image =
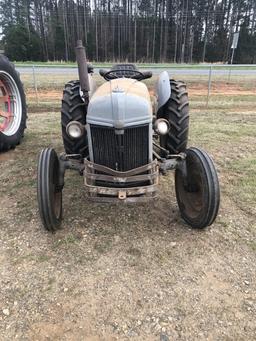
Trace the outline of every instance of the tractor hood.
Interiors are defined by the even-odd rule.
[[[148,90],[145,84],[135,80],[126,78],[119,78],[105,83],[97,89],[91,98],[89,103],[86,120],[88,124],[99,125],[113,127],[120,129],[131,126],[138,125],[147,124],[152,122],[152,107]]]

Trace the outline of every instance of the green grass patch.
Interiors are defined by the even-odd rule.
[[[256,201],[256,156],[250,155],[246,157],[241,156],[241,157],[235,160],[228,162],[227,167],[233,176],[233,185],[234,183],[233,194],[237,200],[245,210],[250,211],[256,213],[255,203]]]
[[[80,242],[80,238],[76,235],[70,233],[64,237],[55,241],[54,241],[53,245],[53,249],[64,248],[62,247],[67,248],[75,244]]]

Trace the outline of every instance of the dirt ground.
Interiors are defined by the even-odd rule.
[[[219,94],[226,95],[235,95],[239,96],[244,95],[256,95],[256,88],[249,88],[251,89],[246,88],[240,84],[228,84],[224,82],[217,82],[212,84],[211,89],[211,95],[215,95]],[[60,100],[62,95],[62,91],[55,89],[56,90],[48,89],[41,89],[39,92],[39,100],[48,99],[55,99]],[[191,96],[200,94],[200,95],[206,95],[208,90],[207,85],[200,83],[194,83],[189,86],[189,95]],[[31,100],[35,99],[35,92],[31,89],[27,94],[27,98],[31,101]],[[154,92],[152,88],[152,93]]]
[[[142,340],[256,340],[256,334],[256,206],[256,158],[256,116],[255,105],[250,111],[238,112],[234,104],[231,110],[214,109],[207,113],[202,110],[191,109],[190,145],[206,148],[215,160],[221,184],[221,206],[218,218],[212,226],[202,231],[190,229],[180,218],[174,192],[173,173],[161,178],[159,199],[150,204],[130,205],[107,205],[90,203],[83,185],[83,179],[74,173],[68,172],[64,193],[64,218],[62,229],[55,234],[45,233],[39,219],[36,196],[36,173],[38,152],[45,146],[54,146],[58,151],[62,151],[58,112],[30,112],[27,131],[23,143],[14,150],[0,156],[0,251],[0,340]]]

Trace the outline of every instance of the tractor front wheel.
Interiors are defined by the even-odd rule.
[[[216,170],[212,160],[206,152],[197,148],[190,148],[186,150],[186,158],[183,165],[183,169],[179,167],[175,172],[175,185],[176,197],[182,218],[193,228],[205,228],[213,223],[218,213],[220,198],[220,192],[218,178]]]
[[[60,166],[58,157],[54,149],[50,148],[46,148],[41,151],[39,156],[38,167],[37,190],[37,194],[39,209],[40,216],[43,224],[46,230],[53,232],[59,228],[61,223],[62,217],[62,188],[59,184],[59,178]]]

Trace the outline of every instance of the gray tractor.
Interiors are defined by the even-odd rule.
[[[92,76],[93,68],[87,64],[85,52],[82,42],[78,41],[76,51],[79,75],[79,81],[71,81],[66,84],[63,94],[61,117],[62,133],[65,152],[58,156],[53,148],[44,148],[39,155],[38,172],[38,199],[40,215],[45,228],[50,231],[54,231],[60,227],[62,218],[62,193],[66,169],[73,169],[83,176],[86,189],[91,200],[108,203],[146,202],[157,197],[160,175],[175,169],[175,191],[181,216],[192,228],[205,228],[213,223],[218,213],[220,194],[217,174],[212,160],[206,152],[197,148],[187,148],[189,121],[189,105],[186,86],[183,82],[170,79],[166,71],[161,73],[156,84],[156,100],[152,103],[148,89],[142,81],[152,76],[152,72],[141,72],[132,64],[116,64],[109,70],[99,70],[99,74],[107,81],[96,89]]]

